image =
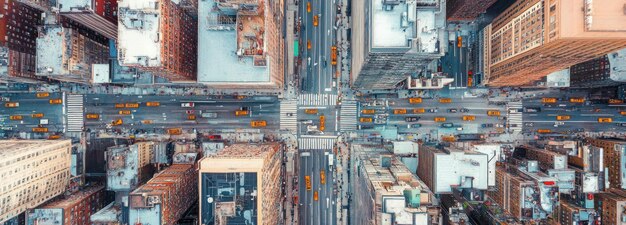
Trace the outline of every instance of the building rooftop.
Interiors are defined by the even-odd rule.
[[[266,14],[262,0],[241,0],[237,1],[223,0],[207,0],[198,2],[198,82],[204,83],[225,84],[236,82],[240,84],[270,82],[270,75],[269,58],[267,54],[265,20]]]
[[[160,23],[161,16],[159,8],[159,0],[120,0],[118,3],[118,15],[119,19],[118,26],[118,59],[121,65],[133,65],[147,67],[157,67],[161,65]]]
[[[37,51],[36,66],[37,64],[36,73],[38,75],[67,75],[70,73],[68,64],[64,64],[64,61],[67,61],[66,54],[69,50],[70,46],[69,32],[64,28],[60,26],[44,26],[36,40]]]
[[[608,54],[608,58],[611,72],[610,75],[611,80],[619,82],[626,82],[626,48],[616,52]]]
[[[41,207],[42,208],[52,209],[53,208],[61,208],[65,209],[65,208],[73,206],[77,203],[81,201],[85,198],[103,189],[104,189],[104,185],[94,185],[92,186],[86,187],[86,188],[63,198],[49,203]]]
[[[118,222],[118,217],[121,213],[122,210],[121,210],[119,206],[114,205],[115,201],[97,212],[91,215],[90,220],[91,222],[96,223],[113,223],[113,224]]]
[[[263,158],[267,155],[276,150],[280,147],[278,143],[272,143],[270,144],[235,144],[227,147],[217,152],[217,154],[208,156],[205,158]]]
[[[27,155],[26,154],[33,152],[32,150],[37,149],[45,149],[43,148],[54,149],[64,147],[71,147],[71,140],[0,140],[0,168],[6,164],[2,163],[8,161]]]
[[[83,11],[85,9],[91,9],[92,7],[92,0],[58,0],[57,3],[57,8],[58,6],[60,12],[61,12]]]

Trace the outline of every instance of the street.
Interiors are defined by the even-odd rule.
[[[311,224],[318,225],[323,224],[328,225],[332,225],[336,224],[336,218],[335,201],[336,195],[334,187],[335,183],[332,176],[334,168],[329,165],[328,156],[331,152],[327,150],[312,149],[300,152],[300,162],[301,166],[299,170],[300,178],[299,186],[300,194],[300,224]],[[311,190],[307,190],[304,176],[310,176],[311,186]],[[322,185],[321,176],[321,171],[324,171],[325,181]],[[318,198],[316,201],[313,197],[317,191]]]
[[[322,94],[335,93],[336,89],[333,85],[333,81],[334,67],[331,63],[331,46],[335,46],[335,39],[336,31],[334,27],[336,12],[336,6],[333,1],[312,0],[308,1],[304,1],[300,4],[301,26],[304,28],[301,37],[302,44],[303,48],[301,74],[303,74],[302,88],[304,93],[311,93]],[[313,22],[315,15],[318,19],[318,23],[316,27]],[[311,49],[307,49],[307,42],[311,41]],[[310,4],[311,8],[310,12],[307,12],[307,4]]]

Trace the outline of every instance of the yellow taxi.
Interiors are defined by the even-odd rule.
[[[318,25],[318,15],[314,15],[313,20],[313,24],[316,28]]]
[[[44,133],[48,132],[48,128],[44,127],[34,127],[33,129],[32,127],[32,132],[37,133]]]
[[[309,2],[307,2],[307,12],[310,13],[311,11],[311,3]]]
[[[146,102],[146,106],[151,107],[156,107],[160,106],[160,102]]]
[[[435,117],[434,120],[436,122],[445,122],[446,120],[446,118],[444,117]]]
[[[123,115],[130,115],[131,113],[131,111],[129,110],[120,110],[118,113],[118,114]]]
[[[308,176],[305,176],[305,179],[306,189],[310,191],[312,189],[311,184],[310,176],[306,175]]]
[[[318,109],[305,109],[305,113],[308,114],[316,114],[318,113]]]
[[[425,109],[423,108],[415,108],[417,109],[413,109],[413,113],[418,114],[420,114],[425,113]]]
[[[499,116],[501,115],[500,111],[496,110],[488,110],[487,113],[488,116]]]
[[[441,103],[452,103],[452,99],[450,98],[440,98],[439,101]]]
[[[122,125],[123,124],[123,120],[122,119],[119,119],[112,121],[111,125],[116,126]]]
[[[364,109],[360,111],[362,112],[360,113],[365,114],[373,114],[375,113],[375,109]]]
[[[260,120],[258,121],[251,121],[251,127],[265,127],[267,126],[267,122],[264,120]]]
[[[409,103],[412,104],[417,104],[422,103],[423,99],[422,101],[422,98],[409,98]]]
[[[23,118],[23,116],[19,115],[11,115],[10,118],[10,120],[22,120]]]
[[[138,108],[139,106],[139,104],[137,103],[126,103],[125,106],[127,108]]]
[[[318,201],[319,195],[318,197],[318,192],[316,191],[314,191],[313,199],[316,201]]]
[[[246,110],[237,110],[236,112],[235,110],[235,115],[238,116],[245,116],[249,114],[250,113]]]
[[[406,114],[407,112],[407,110],[405,109],[394,109],[393,112],[393,114]]]
[[[571,118],[571,116],[567,115],[559,115],[555,118],[559,121],[568,120],[572,119]]]
[[[88,113],[87,115],[86,113],[86,119],[99,119],[99,114],[92,113]]]
[[[475,116],[469,115],[465,115],[467,116],[463,116],[462,119],[465,121],[473,121],[475,120]]]
[[[62,102],[62,99],[50,99],[49,102],[49,104],[62,104],[63,100]]]
[[[44,116],[44,114],[42,113],[34,113],[30,116],[33,118],[43,118]]]
[[[537,133],[550,133],[553,132],[549,129],[539,129],[538,128]]]
[[[624,101],[620,99],[609,99],[608,103],[611,104],[620,104],[624,103]]]
[[[455,142],[456,140],[455,136],[447,135],[443,136],[442,135],[442,140],[446,142]]]
[[[59,139],[62,137],[59,135],[49,135],[47,139],[50,140],[54,140]]]
[[[144,124],[151,124],[154,122],[151,120],[142,120],[141,123]]]
[[[626,111],[620,111],[620,115],[626,116]]]
[[[116,103],[115,106],[115,108],[124,108],[125,107],[124,103]]]
[[[191,114],[187,115],[187,120],[196,120],[196,115],[194,114]]]
[[[558,101],[556,100],[558,99],[554,98],[544,97],[546,98],[542,98],[542,103],[555,103]]]
[[[169,128],[171,129],[167,129],[167,133],[170,135],[178,135],[182,134],[182,129],[180,128]]]
[[[6,104],[5,102],[5,107],[8,108],[14,108],[19,107],[19,103],[17,102],[7,102]]]
[[[321,184],[325,184],[326,182],[325,172],[324,170],[320,170],[320,180]]]
[[[572,103],[584,103],[585,101],[585,99],[583,98],[571,98],[568,100]]]
[[[309,40],[307,40],[307,49],[311,49],[312,48],[311,41]]]
[[[598,117],[598,122],[601,123],[609,123],[613,122],[612,118],[606,117],[600,117],[599,119]]]
[[[39,98],[44,98],[49,97],[50,94],[47,92],[38,92],[37,94],[36,92],[36,97]]]
[[[362,117],[358,120],[362,123],[371,123],[373,120],[373,118]]]

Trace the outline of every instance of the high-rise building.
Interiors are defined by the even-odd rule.
[[[608,54],[604,56],[581,63],[575,65],[570,68],[570,87],[576,87],[595,88],[599,87],[616,86],[623,84],[626,84],[626,49],[622,49],[622,50]]]
[[[446,16],[448,20],[454,21],[458,21],[473,20],[477,18],[479,14],[484,13],[490,6],[494,4],[497,0],[448,0],[446,3]]]
[[[429,64],[444,55],[447,45],[445,25],[445,13],[441,11],[446,7],[438,0],[418,0],[396,1],[370,0],[352,0],[352,73],[351,82],[358,87],[368,89],[392,89],[398,86],[410,76],[418,74]]]
[[[598,148],[602,148],[601,153],[603,157],[603,164],[608,173],[607,179],[609,184],[606,188],[611,188],[626,189],[626,179],[623,175],[626,171],[626,164],[623,163],[626,161],[626,140],[620,139],[587,138],[585,141],[592,146]],[[595,152],[601,151],[596,149]]]
[[[0,224],[30,208],[34,208],[60,194],[65,192],[70,179],[71,150],[72,146],[70,140],[0,140],[0,178],[3,182],[0,185]]]
[[[57,0],[57,7],[62,16],[77,22],[89,28],[110,39],[117,39],[117,0]]]
[[[99,64],[108,63],[108,55],[109,47],[96,39],[93,39],[76,29],[65,27],[58,25],[50,25],[41,27],[40,35],[37,39],[37,64],[36,75],[62,81],[82,83],[92,83],[92,64]]]
[[[471,188],[481,190],[487,190],[488,186],[488,163],[489,159],[487,154],[470,151],[464,151],[452,148],[441,150],[428,146],[421,146],[419,150],[417,175],[436,194],[452,193],[452,186],[464,188]]]
[[[281,172],[282,146],[278,143],[262,144],[237,144],[224,148],[216,154],[207,156],[200,161],[199,170],[199,180],[200,224],[241,224],[248,220],[255,224],[281,224],[282,195],[281,190],[282,183]]]
[[[172,81],[195,81],[197,68],[197,20],[188,15],[178,4],[179,1],[165,0],[119,0],[118,5],[118,60],[121,66],[139,67],[153,72]]]
[[[94,213],[103,208],[104,204],[104,185],[93,185],[60,199],[53,201],[35,209],[28,213],[28,225],[91,225],[90,216]]]
[[[620,21],[626,21],[623,1],[552,0],[518,0],[500,15],[482,31],[484,42],[483,59],[484,84],[492,86],[513,86],[531,83],[551,73],[626,47],[626,24]]]
[[[615,193],[608,192],[604,193],[599,193],[595,195],[595,205],[597,205],[600,213],[602,224],[624,224],[623,220],[626,216],[626,197]]]
[[[283,0],[266,1],[262,0],[209,0],[198,2],[198,82],[214,87],[223,88],[279,89],[283,87],[284,73],[284,63],[283,14]]]
[[[154,142],[139,142],[129,146],[124,145],[120,146],[109,147],[106,153],[107,159],[107,190],[116,191],[131,191],[136,188],[152,176],[152,172],[151,161],[154,156],[153,150]]]
[[[351,156],[357,168],[351,171],[354,179],[351,183],[352,196],[353,200],[351,204],[359,208],[349,215],[353,224],[397,224],[416,225],[420,224],[429,225],[440,224],[441,216],[441,211],[433,192],[416,176],[394,155],[381,148],[357,145],[352,145]]]
[[[6,72],[9,76],[16,77],[35,78],[36,39],[38,34],[37,27],[40,23],[41,15],[42,11],[19,1],[13,0],[0,0],[0,46],[8,48],[6,59]]]

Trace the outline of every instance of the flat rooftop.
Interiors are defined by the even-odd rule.
[[[83,11],[83,9],[92,9],[92,0],[57,0],[57,7],[58,7],[60,12],[62,12]]]
[[[157,67],[161,65],[160,37],[159,32],[160,17],[159,0],[120,0],[118,3],[118,59],[121,65],[127,66],[131,65],[147,67]]]
[[[616,52],[610,53],[608,54],[609,64],[611,68],[611,72],[610,77],[612,80],[622,82],[626,82],[626,48],[620,50]]]
[[[384,5],[382,0],[371,0],[371,30],[372,48],[384,48],[405,47],[409,47],[409,39],[415,36],[414,22],[409,22],[409,5],[405,2],[396,1],[397,4],[390,4]],[[415,3],[411,7],[416,8]]]
[[[69,42],[66,31],[62,26],[45,26],[43,32],[36,39],[37,54],[36,63],[37,66],[36,71],[36,75],[66,75],[70,73],[68,66],[63,63],[66,59],[64,59],[65,52],[69,50],[70,44],[64,42]]]
[[[197,81],[201,83],[255,83],[270,82],[270,75],[269,58],[266,53],[267,49],[266,40],[264,5],[262,0],[254,1],[234,1],[221,0],[218,5],[214,0],[198,1],[198,72]],[[249,5],[250,2],[258,3],[253,10],[237,10],[234,8],[244,8],[240,5]]]

